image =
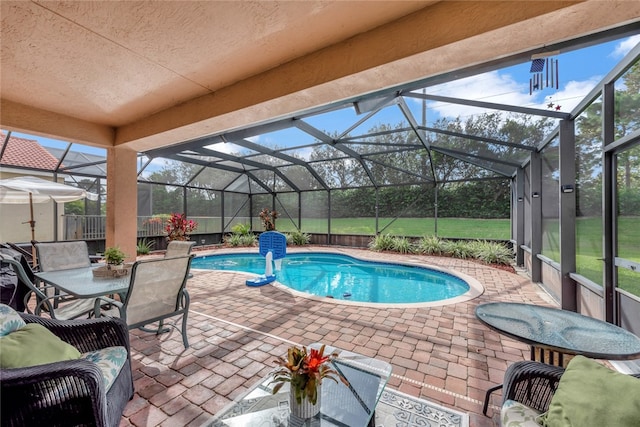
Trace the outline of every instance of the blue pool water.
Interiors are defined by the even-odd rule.
[[[280,272],[273,269],[278,282],[298,291],[324,297],[331,296],[336,299],[364,302],[383,303],[410,303],[438,301],[455,297],[466,293],[470,287],[463,279],[448,273],[427,268],[360,260],[346,255],[325,253],[288,254],[283,260]],[[257,254],[227,254],[196,257],[191,264],[193,269],[228,270],[265,274],[265,258]]]

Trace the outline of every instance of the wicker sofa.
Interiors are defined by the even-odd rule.
[[[505,372],[503,394],[503,402],[501,418],[502,427],[511,426],[531,426],[540,425],[536,415],[549,411],[554,396],[559,387],[561,378],[566,371],[564,368],[533,361],[524,361],[511,364]],[[597,392],[589,394],[589,398],[584,404],[591,406],[596,411],[603,412],[597,408],[603,398]],[[640,425],[640,416],[639,407],[636,403],[635,413],[632,417],[637,416],[638,425]],[[606,393],[605,385],[608,381],[600,381],[602,389],[598,392]],[[627,375],[611,372],[611,376],[622,377]],[[640,373],[627,376],[640,379]],[[526,409],[532,409],[536,413],[525,414]],[[506,413],[514,410],[518,420],[513,419],[514,412]],[[625,390],[618,390],[618,393],[625,393]],[[640,404],[640,395],[639,395],[637,404]],[[590,386],[586,383],[585,388]],[[524,412],[522,406],[526,407]],[[613,424],[601,424],[605,425],[615,425]],[[636,386],[640,386],[639,382]]]
[[[128,330],[126,324],[118,319],[59,320],[49,319],[23,313],[18,313],[27,324],[36,323],[43,326],[66,343],[70,344],[82,353],[115,347],[126,347],[126,360],[110,386],[105,385],[103,372],[97,363],[87,360],[68,360],[20,368],[8,368],[0,370],[2,426],[13,426],[45,425],[50,426],[97,426],[114,427],[119,425],[123,411],[127,403],[133,396],[133,387]]]

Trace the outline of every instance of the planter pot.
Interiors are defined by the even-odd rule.
[[[296,400],[294,393],[291,391],[289,394],[289,400],[290,410],[292,415],[299,418],[304,419],[312,418],[320,412],[321,396],[320,390],[318,393],[318,398],[316,404],[312,404],[308,399],[303,399],[300,404]]]

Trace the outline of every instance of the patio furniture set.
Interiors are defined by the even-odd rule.
[[[189,306],[189,296],[185,287],[192,257],[190,253],[192,244],[174,245],[167,257],[134,262],[129,277],[95,278],[92,271],[97,266],[90,262],[86,242],[36,243],[39,271],[34,272],[9,253],[0,253],[0,262],[12,269],[19,286],[27,288],[21,304],[33,313],[19,313],[7,305],[0,305],[0,326],[2,417],[3,425],[81,425],[118,426],[124,409],[133,394],[128,330],[158,323],[155,333],[165,332],[163,320],[181,316],[184,347],[188,347],[186,326]],[[76,319],[90,316],[96,317],[88,320]]]
[[[491,329],[531,346],[531,361],[515,362],[506,370],[503,384],[490,388],[486,393],[483,412],[486,416],[490,395],[503,387],[503,401],[501,409],[501,426],[506,427],[566,426],[640,426],[640,378],[640,374],[628,375],[616,372],[590,359],[625,360],[640,358],[640,338],[630,332],[612,324],[574,312],[529,304],[497,302],[478,305],[476,309],[476,317]]]

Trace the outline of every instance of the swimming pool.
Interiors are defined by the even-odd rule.
[[[296,291],[323,297],[328,297],[338,300],[369,303],[408,304],[452,300],[464,295],[470,298],[479,294],[476,288],[472,289],[468,282],[469,278],[464,279],[458,275],[437,269],[393,263],[366,261],[342,254],[316,252],[312,253],[290,253],[283,259],[280,271],[274,270],[278,282]],[[261,275],[265,270],[265,259],[258,254],[246,253],[234,253],[196,257],[192,263],[192,268],[196,269],[241,271]]]

